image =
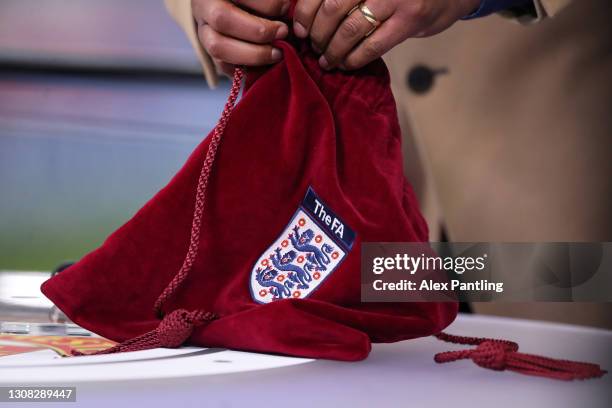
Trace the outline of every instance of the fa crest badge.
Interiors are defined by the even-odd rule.
[[[251,271],[250,286],[252,297],[257,303],[269,303],[276,300],[291,298],[307,298],[338,267],[351,250],[356,235],[315,193],[310,187],[303,201],[289,223],[277,239],[259,258]]]

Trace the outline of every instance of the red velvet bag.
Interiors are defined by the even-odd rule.
[[[209,136],[200,144],[177,175],[130,220],[107,239],[102,246],[42,285],[42,292],[75,323],[121,344],[104,352],[130,351],[156,347],[176,347],[188,342],[195,345],[339,360],[361,360],[369,354],[372,342],[392,342],[436,334],[442,340],[478,345],[474,352],[442,353],[435,358],[440,362],[469,357],[482,366],[495,369],[511,368],[526,373],[569,379],[602,374],[590,365],[558,368],[559,362],[518,353],[515,343],[448,336],[439,333],[455,319],[458,303],[362,303],[360,299],[360,254],[362,242],[427,242],[427,230],[411,189],[403,174],[400,131],[387,70],[381,59],[353,73],[322,71],[308,46],[278,42],[284,53],[284,60],[263,72],[251,72],[242,99],[234,109],[243,74],[242,69],[236,72],[229,100],[218,125]]]
[[[403,174],[400,131],[387,70],[381,59],[355,73],[325,72],[319,68],[316,56],[304,46],[300,52],[287,42],[280,43],[285,59],[262,74],[253,73],[241,100],[232,111],[241,80],[236,77],[230,101],[217,128],[200,144],[177,175],[129,221],[109,237],[102,246],[42,285],[42,291],[74,322],[105,337],[120,342],[157,329],[161,317],[180,309],[214,314],[216,318],[190,332],[189,342],[197,345],[341,360],[359,360],[368,356],[371,342],[390,342],[437,334],[455,319],[457,303],[360,303],[360,243],[368,241],[427,241],[427,230],[411,189]],[[157,303],[160,316],[153,307],[161,293],[165,293]]]

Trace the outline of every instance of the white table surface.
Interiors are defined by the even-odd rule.
[[[610,407],[612,399],[612,377],[608,375],[596,380],[567,382],[527,376],[511,372],[495,372],[477,367],[470,360],[441,365],[435,364],[432,360],[434,353],[460,347],[446,344],[431,337],[387,345],[375,345],[369,358],[363,362],[351,363],[319,360],[286,367],[227,374],[199,375],[175,373],[175,378],[94,382],[84,381],[63,386],[77,385],[77,404],[67,402],[66,406],[107,407],[131,406],[162,407],[274,407],[278,406],[297,407],[373,407],[496,407]],[[451,333],[475,336],[495,336],[518,341],[522,351],[560,358],[596,362],[609,369],[612,365],[612,331],[538,322],[477,316],[460,316],[447,331]],[[19,407],[41,405],[20,403]],[[146,366],[141,366],[141,372],[147,372]]]

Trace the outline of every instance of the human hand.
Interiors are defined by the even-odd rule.
[[[192,12],[197,24],[198,36],[203,47],[212,58],[219,69],[225,73],[231,75],[235,65],[258,66],[271,64],[282,60],[282,51],[269,45],[273,40],[285,38],[288,34],[288,28],[286,24],[280,21],[274,21],[273,18],[286,14],[290,5],[290,0],[191,0]]]
[[[360,0],[298,0],[294,15],[294,31],[297,37],[304,38],[310,36],[314,49],[322,53],[319,62],[322,68],[327,69],[338,67],[351,70],[359,68],[381,56],[398,44],[411,37],[426,37],[441,32],[463,17],[470,14],[478,8],[481,0],[368,0],[364,2]],[[353,8],[364,3],[380,24],[370,36],[366,35],[376,26],[366,19],[362,10]]]

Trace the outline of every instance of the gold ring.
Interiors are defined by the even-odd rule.
[[[365,36],[367,37],[380,26],[381,23],[377,19],[370,9],[369,9],[365,3],[362,3],[358,6],[360,11],[366,20],[371,24],[372,24],[372,28]]]
[[[346,14],[347,18],[349,16],[360,7],[361,3],[360,3],[356,5]]]

